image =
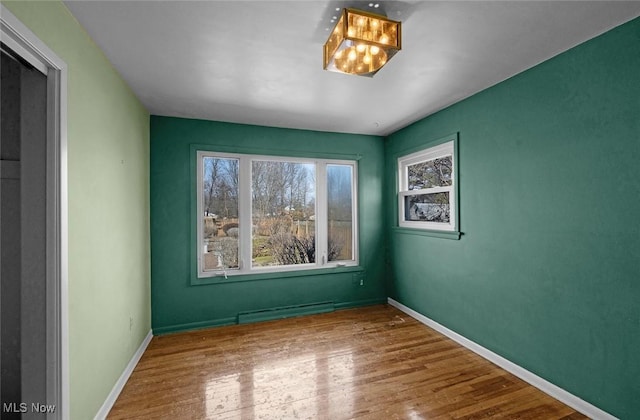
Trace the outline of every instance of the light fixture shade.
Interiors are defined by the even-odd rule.
[[[342,10],[341,15],[324,46],[324,55],[323,66],[325,70],[371,77],[381,69],[401,48],[401,22],[391,20],[383,16],[353,9],[346,8]]]

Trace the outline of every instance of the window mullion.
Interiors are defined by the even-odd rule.
[[[441,187],[435,187],[423,189],[407,190],[399,191],[400,194],[405,195],[416,195],[431,194],[443,192],[453,192],[453,186],[443,186]]]
[[[247,272],[251,270],[252,254],[252,222],[251,218],[252,200],[252,187],[251,182],[252,178],[251,169],[252,159],[246,155],[240,158],[239,183],[239,234],[240,272]]]
[[[316,239],[316,265],[323,265],[327,263],[328,247],[328,231],[327,220],[328,216],[327,201],[327,173],[326,162],[317,160],[316,165]]]

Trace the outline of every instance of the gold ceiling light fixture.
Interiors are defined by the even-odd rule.
[[[343,8],[337,22],[324,46],[324,55],[323,65],[325,70],[370,77],[374,75],[401,49],[401,22],[391,20],[384,16],[349,8]]]

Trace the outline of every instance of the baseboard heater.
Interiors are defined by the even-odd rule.
[[[253,311],[239,312],[237,316],[237,324],[243,324],[279,319],[314,314],[333,312],[335,310],[335,306],[333,302],[321,302],[315,303],[272,308]]]

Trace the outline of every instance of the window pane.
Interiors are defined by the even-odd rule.
[[[307,163],[271,161],[252,161],[252,223],[253,227],[252,244],[252,267],[290,265],[312,263],[316,262],[315,221],[315,165]]]
[[[353,195],[352,186],[353,168],[349,165],[327,165],[327,172],[328,243],[328,261],[353,260],[353,251],[352,247],[353,241]]]
[[[425,189],[435,187],[448,186],[452,186],[452,156],[445,157],[431,160],[408,166],[407,168],[408,174],[408,190]]]
[[[238,213],[238,178],[239,160],[213,157],[203,157],[203,164],[203,233],[203,267],[204,271],[211,270],[238,269],[238,238],[239,234]]]
[[[440,193],[414,195],[409,195],[405,196],[405,221],[418,221],[442,223],[450,223],[450,213],[449,192],[442,192]]]

